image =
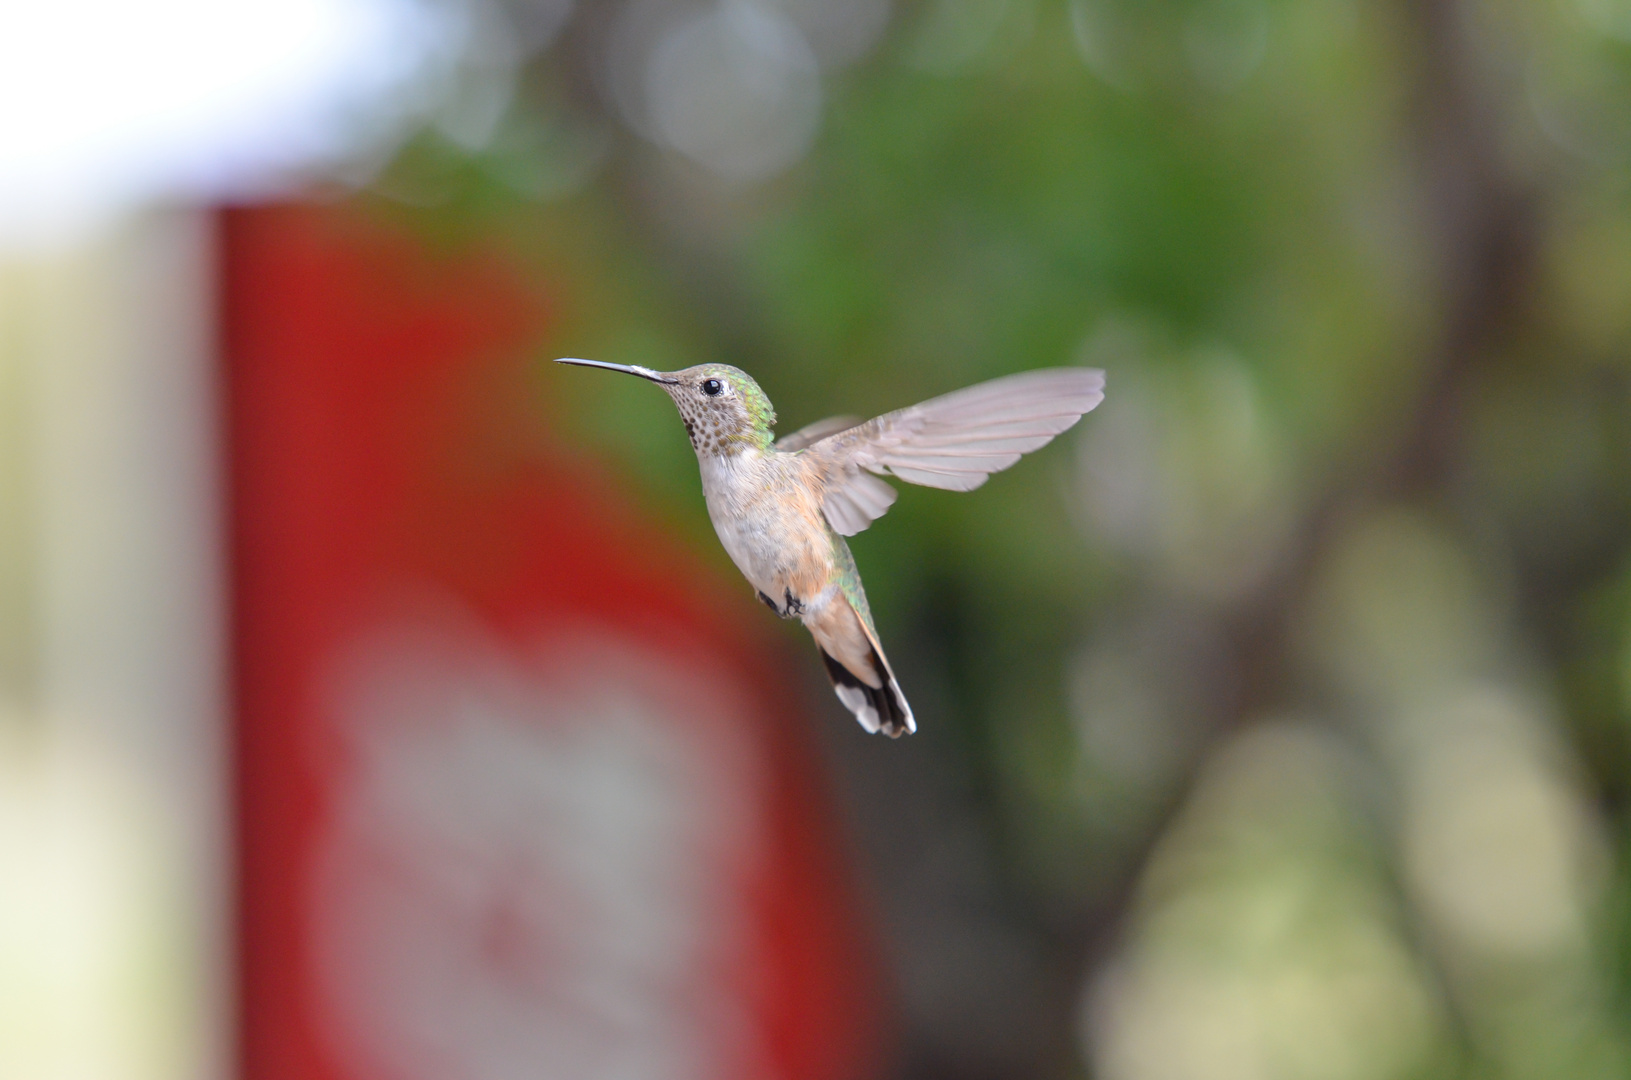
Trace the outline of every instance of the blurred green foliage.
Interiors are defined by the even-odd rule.
[[[368,205],[454,244],[500,242],[535,271],[555,306],[556,326],[531,361],[572,354],[667,369],[724,359],[758,377],[790,430],[830,413],[874,414],[1009,371],[1080,362],[1109,370],[1108,399],[1079,429],[969,496],[908,489],[886,518],[853,542],[881,630],[924,723],[914,743],[878,748],[846,730],[832,752],[852,799],[886,799],[897,774],[915,773],[958,813],[916,823],[856,810],[864,862],[871,830],[902,829],[926,852],[973,821],[970,845],[937,926],[1004,926],[1027,963],[970,962],[955,975],[982,1010],[1005,993],[1047,1000],[1012,1047],[993,1035],[983,1057],[943,1031],[909,974],[922,937],[896,936],[909,1038],[902,1075],[1094,1075],[1135,1078],[1603,1077],[1631,1075],[1626,816],[1631,772],[1631,6],[1621,1],[1361,4],[1347,0],[927,0],[898,9],[884,39],[856,66],[825,71],[821,129],[804,160],[760,184],[730,184],[631,132],[590,76],[609,39],[605,19],[585,18],[531,64],[494,137],[473,151],[428,130],[381,177]],[[730,572],[707,527],[693,457],[667,400],[635,381],[539,369],[537,402],[559,439],[607,461],[687,543]],[[887,907],[921,866],[872,869]]]

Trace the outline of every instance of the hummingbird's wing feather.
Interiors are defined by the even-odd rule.
[[[833,529],[843,536],[853,535],[867,528],[871,522],[884,514],[899,496],[895,489],[874,476],[853,468],[838,484],[827,483],[822,498],[822,509]]]
[[[777,449],[786,452],[792,452],[803,449],[826,437],[859,424],[861,419],[853,416],[841,415],[822,419],[777,439],[774,444]]]
[[[1096,369],[1064,368],[1031,371],[996,379],[884,415],[819,439],[806,450],[823,482],[823,510],[836,532],[849,536],[864,529],[894,502],[894,490],[868,474],[892,475],[915,484],[957,491],[974,490],[992,473],[1012,466],[1025,453],[1040,448],[1103,400],[1104,373]]]

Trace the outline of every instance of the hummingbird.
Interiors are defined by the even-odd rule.
[[[916,721],[881,647],[857,568],[845,539],[864,530],[896,501],[897,493],[881,476],[935,488],[969,492],[1069,428],[1103,399],[1104,372],[1085,368],[1038,369],[994,379],[865,421],[849,416],[831,417],[775,439],[775,410],[755,380],[737,367],[710,363],[671,372],[576,358],[561,358],[555,362],[626,373],[660,385],[676,404],[698,460],[708,513],[724,548],[766,605],[784,619],[797,617],[812,634],[839,700],[867,731],[896,737],[916,730]]]

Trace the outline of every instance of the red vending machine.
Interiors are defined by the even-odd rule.
[[[232,519],[242,1065],[244,1080],[851,1080],[876,1071],[879,997],[824,789],[773,656],[758,644],[752,596],[700,566],[580,458],[553,451],[529,402],[552,315],[547,290],[491,252],[432,253],[414,237],[351,208],[293,205],[226,211],[221,226]]]

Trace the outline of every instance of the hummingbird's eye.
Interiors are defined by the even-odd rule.
[[[707,379],[701,383],[701,388],[704,393],[709,396],[717,396],[723,391],[723,385],[719,379]]]

